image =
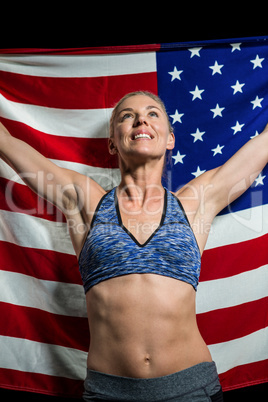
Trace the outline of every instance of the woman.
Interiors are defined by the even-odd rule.
[[[246,190],[254,181],[268,161],[268,127],[258,136],[250,141],[222,166],[200,175],[173,195],[162,187],[161,180],[166,151],[174,148],[175,138],[162,101],[152,93],[138,92],[126,95],[116,106],[111,117],[109,146],[110,154],[118,156],[122,179],[118,187],[107,193],[93,180],[75,172],[63,169],[55,165],[25,143],[11,136],[2,124],[0,128],[0,156],[19,173],[44,171],[44,182],[48,173],[53,175],[53,192],[46,193],[46,182],[39,183],[32,175],[27,175],[26,184],[36,192],[56,205],[72,223],[69,227],[70,234],[77,257],[86,295],[91,341],[88,357],[88,374],[85,384],[84,400],[145,401],[222,401],[222,393],[215,365],[198,329],[195,314],[195,296],[200,267],[200,261],[208,236],[208,231],[201,230],[210,226],[216,214]],[[240,192],[237,185],[243,180]],[[236,193],[231,191],[236,185]]]

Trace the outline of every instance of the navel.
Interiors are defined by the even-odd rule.
[[[151,364],[151,358],[149,354],[146,354],[144,358],[144,361],[146,365],[147,365]]]

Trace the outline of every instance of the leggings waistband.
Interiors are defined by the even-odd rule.
[[[212,395],[221,389],[215,363],[213,362],[204,362],[173,374],[161,377],[144,379],[115,376],[90,370],[87,371],[87,377],[85,381],[85,392],[84,397],[86,401],[92,400],[143,401],[169,401],[176,400],[182,396],[194,392],[198,390],[202,390],[202,395],[207,396],[206,400],[210,400],[208,395]]]

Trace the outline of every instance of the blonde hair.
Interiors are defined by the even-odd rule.
[[[129,98],[134,96],[141,95],[149,97],[159,104],[161,107],[167,118],[168,128],[169,128],[169,132],[173,132],[173,128],[169,120],[169,118],[164,104],[162,100],[156,95],[148,91],[136,91],[127,94],[119,100],[119,101],[115,106],[112,113],[110,120],[110,138],[112,138],[114,134],[114,124],[115,118],[119,108],[123,102]]]

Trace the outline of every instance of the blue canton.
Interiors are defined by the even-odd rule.
[[[180,44],[165,44],[157,54],[158,92],[165,104],[175,131],[176,141],[176,146],[173,151],[172,162],[163,184],[173,192],[204,172],[223,164],[239,149],[248,141],[261,133],[267,123],[268,95],[268,37],[256,39],[245,39],[234,43],[223,41],[198,43],[193,47]],[[267,166],[246,193],[227,208],[222,213],[244,209],[263,204],[268,202],[268,168]]]

